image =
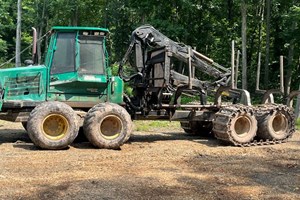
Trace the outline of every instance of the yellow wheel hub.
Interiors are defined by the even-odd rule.
[[[43,132],[47,138],[54,140],[58,140],[64,137],[67,133],[69,129],[69,125],[68,121],[63,115],[59,114],[51,114],[44,119],[42,124]]]
[[[122,130],[123,124],[119,117],[118,117],[114,115],[108,115],[101,121],[100,126],[100,131],[102,135],[105,139],[111,140],[115,139],[120,136]]]

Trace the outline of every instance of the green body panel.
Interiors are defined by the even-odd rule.
[[[106,36],[109,31],[103,28],[89,27],[59,27],[57,26],[52,28],[52,34],[49,43],[45,61],[45,65],[13,68],[0,70],[1,97],[0,104],[0,110],[2,109],[2,105],[7,101],[11,102],[16,101],[36,102],[51,101],[56,101],[73,102],[73,105],[78,105],[82,106],[82,103],[89,102],[89,105],[107,101],[119,104],[123,104],[123,90],[124,84],[120,77],[111,75],[111,69],[108,65],[108,54],[106,48]],[[58,42],[59,34],[69,34],[74,37],[71,47],[75,50],[71,51],[73,59],[73,70],[65,72],[51,72],[53,64],[55,53],[59,48],[66,48],[61,52],[67,55],[71,55],[65,51],[69,51],[68,47]],[[92,50],[86,47],[87,52],[82,54],[86,56],[94,53],[97,59],[93,62],[99,62],[99,66],[103,68],[101,73],[82,72],[80,69],[83,65],[81,61],[81,45],[94,45]],[[99,52],[96,48],[101,48],[99,58],[95,52]],[[89,37],[95,38],[89,41]],[[57,59],[56,62],[60,62],[61,59]],[[56,55],[64,56],[64,54],[58,54]],[[61,38],[60,42],[64,42]],[[67,58],[62,56],[62,59]],[[94,66],[98,66],[96,63]]]
[[[110,95],[110,102],[118,103],[119,104],[123,103],[123,96],[124,88],[124,84],[123,80],[119,77],[117,76],[113,76],[112,79],[113,80],[111,84],[110,84],[108,88],[111,90],[109,91],[113,91],[113,94]],[[112,89],[110,88],[111,86],[112,88]]]
[[[1,102],[1,108],[3,103],[3,102],[12,100],[35,101],[45,101],[46,97],[47,75],[47,70],[45,66],[31,66],[29,67],[21,67],[17,68],[5,69],[0,70],[0,81],[1,87],[3,91]]]
[[[123,81],[118,77],[107,78],[107,75],[81,75],[77,73],[64,73],[66,74],[52,75],[50,77],[50,82],[47,96],[47,100],[63,101],[86,102],[105,102],[107,101],[119,104],[123,102]]]

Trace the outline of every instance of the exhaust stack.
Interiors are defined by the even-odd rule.
[[[32,54],[32,58],[33,64],[36,64],[37,62],[37,32],[36,28],[32,27],[33,33],[33,43]]]

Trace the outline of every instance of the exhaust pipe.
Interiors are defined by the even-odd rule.
[[[280,56],[280,91],[283,95],[284,93],[284,76],[283,72],[284,74],[284,69],[283,56]],[[290,94],[285,94],[288,95]]]
[[[33,43],[32,54],[32,58],[33,64],[36,64],[37,58],[37,32],[36,28],[32,27],[33,33]]]

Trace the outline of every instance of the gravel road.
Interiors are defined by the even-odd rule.
[[[111,150],[95,149],[87,142],[76,142],[69,149],[56,151],[41,150],[33,145],[20,123],[5,123],[0,121],[0,199],[115,199],[231,199],[300,199],[300,132],[296,132],[288,143],[269,146],[250,147],[246,148],[227,146],[214,139],[196,136],[188,136],[179,128],[165,130],[163,129],[150,132],[134,132],[130,140],[119,150]]]

